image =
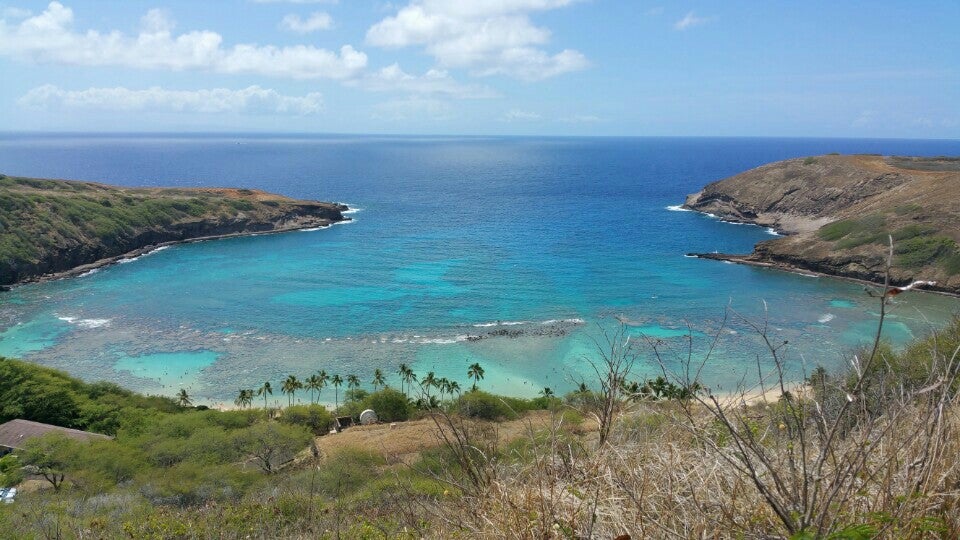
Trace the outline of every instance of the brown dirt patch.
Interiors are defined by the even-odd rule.
[[[439,430],[433,419],[423,419],[396,423],[392,428],[390,424],[351,427],[340,433],[322,436],[315,439],[317,447],[323,456],[328,456],[344,448],[361,448],[381,453],[390,462],[400,461],[412,464],[422,451],[440,446]],[[496,430],[500,443],[507,443],[527,435],[534,431],[545,429],[554,421],[554,415],[548,411],[533,411],[516,420],[490,423]]]

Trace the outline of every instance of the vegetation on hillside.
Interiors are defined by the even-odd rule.
[[[662,343],[627,340],[622,332],[604,336],[592,362],[598,376],[562,398],[545,389],[532,399],[505,398],[481,390],[455,391],[432,373],[419,376],[407,366],[400,366],[401,391],[374,375],[373,393],[363,389],[355,376],[335,377],[348,383],[338,414],[355,415],[369,406],[391,421],[418,417],[434,426],[436,437],[414,455],[395,455],[381,448],[340,446],[336,435],[310,441],[329,428],[332,413],[312,401],[278,410],[257,407],[253,389],[238,394],[241,410],[223,412],[179,405],[169,399],[138,396],[107,385],[81,383],[55,371],[11,360],[0,361],[4,375],[18,378],[0,392],[1,410],[11,411],[20,403],[76,403],[62,419],[76,427],[92,427],[107,416],[116,439],[85,444],[50,436],[33,441],[24,452],[0,460],[0,481],[10,484],[32,477],[14,505],[0,505],[0,534],[13,537],[256,538],[419,538],[423,537],[612,538],[629,532],[635,538],[681,537],[782,538],[796,539],[953,538],[960,527],[960,428],[957,417],[960,386],[960,321],[899,351],[879,341],[851,355],[850,369],[834,373],[813,369],[803,386],[789,385],[782,372],[789,361],[787,345],[775,339],[763,321],[753,323],[776,367],[759,386],[733,395],[715,395],[688,376],[701,366],[684,355],[680,375],[665,369],[661,378],[632,382],[631,375],[641,347],[659,357]],[[89,415],[88,411],[102,399],[114,405],[116,414]],[[501,437],[502,425],[524,423],[523,436]],[[293,403],[299,380],[292,375],[280,385]],[[771,400],[753,400],[756,389],[771,395]],[[889,300],[881,294],[881,326]]]
[[[752,264],[771,265],[793,270],[799,269],[881,283],[887,277],[898,286],[915,281],[934,282],[926,287],[960,295],[960,158],[910,158],[873,155],[828,155],[774,162],[710,184],[687,198],[686,207],[734,221],[770,226],[787,234],[758,243],[751,255],[710,257]],[[887,240],[891,235],[896,242],[896,254],[887,268]]]
[[[894,263],[906,268],[921,268],[927,266],[938,266],[950,276],[960,274],[960,246],[951,238],[940,233],[937,228],[929,225],[911,224],[892,230],[887,226],[887,220],[883,213],[875,213],[861,218],[840,220],[821,227],[817,232],[818,239],[832,242],[832,249],[840,252],[869,244],[880,246],[886,245],[891,236],[896,243]],[[898,208],[890,212],[903,215]]]
[[[242,232],[248,225],[257,230],[270,230],[272,220],[314,213],[321,217],[337,220],[341,218],[336,205],[298,201],[257,191],[240,189],[174,189],[122,188],[93,183],[0,176],[0,284],[5,284],[51,271],[60,271],[163,241],[178,240],[211,234]]]

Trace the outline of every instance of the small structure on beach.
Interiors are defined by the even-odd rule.
[[[375,411],[371,409],[367,409],[360,413],[359,420],[361,425],[369,425],[374,424],[378,422],[378,417]]]
[[[112,437],[105,435],[20,419],[15,419],[0,425],[0,456],[23,448],[28,440],[54,432],[59,433],[74,440],[87,441],[99,439],[111,439]]]

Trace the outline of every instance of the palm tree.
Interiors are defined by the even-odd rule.
[[[474,380],[472,387],[474,391],[477,389],[477,383],[484,378],[484,370],[479,363],[473,363],[469,368],[467,373],[468,377]]]
[[[319,380],[318,397],[319,402],[319,393],[327,384],[330,378],[326,371],[321,369],[317,375]]]
[[[269,381],[266,381],[257,391],[258,396],[262,395],[264,398],[264,408],[266,411],[268,407],[267,402],[267,396],[272,394],[272,387]]]
[[[402,381],[406,383],[406,389],[405,396],[409,392],[412,382],[417,381],[417,376],[411,368],[405,364],[401,364],[398,372],[401,377]],[[403,383],[401,389],[403,392]]]
[[[553,390],[549,387],[545,387],[539,392],[542,397],[548,398],[552,397],[554,394]]]
[[[436,377],[434,372],[430,371],[427,375],[421,382],[421,387],[425,388],[426,395],[429,400],[430,397],[430,388],[437,386],[439,381]]]
[[[374,388],[374,392],[376,392],[380,386],[386,386],[384,375],[380,368],[375,369],[372,384]]]
[[[450,392],[450,380],[444,376],[437,381],[437,386],[439,390],[440,394],[440,400],[442,401],[445,394]]]
[[[331,383],[335,388],[335,409],[339,408],[338,396],[339,388],[344,382],[339,374],[335,374],[331,379]]]
[[[349,374],[346,379],[348,388],[353,389],[359,389],[361,383],[359,377],[353,374]]]
[[[237,397],[234,402],[234,404],[242,408],[250,406],[255,392],[251,389],[240,389]]]
[[[404,393],[404,381],[405,383],[404,377],[408,368],[407,364],[401,362],[398,369],[397,374],[401,379],[401,392]]]
[[[448,386],[448,390],[452,397],[454,393],[455,393],[459,394],[461,390],[459,383],[456,381],[449,381]]]
[[[311,404],[314,403],[314,392],[319,391],[321,387],[320,382],[319,376],[315,374],[309,376],[305,381],[304,387],[310,391],[310,396]]]
[[[177,396],[177,402],[180,407],[188,407],[192,405],[192,401],[189,396],[185,389],[181,388]]]
[[[287,379],[283,381],[281,388],[282,393],[288,394],[288,406],[292,404],[293,399],[297,390],[303,388],[303,384],[299,381],[295,375],[289,375]]]

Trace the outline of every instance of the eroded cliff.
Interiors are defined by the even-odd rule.
[[[955,294],[960,290],[960,158],[917,158],[868,155],[826,155],[775,162],[707,185],[703,190],[687,197],[685,208],[716,215],[722,219],[773,227],[786,236],[759,243],[752,254],[711,256],[737,262],[772,265],[788,269],[804,270],[880,283],[884,280],[891,236],[895,246],[890,273],[892,284],[901,285],[914,280],[937,281],[934,289]]]

